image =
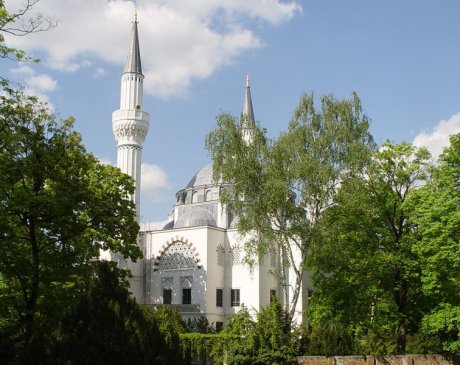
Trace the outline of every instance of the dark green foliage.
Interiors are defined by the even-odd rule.
[[[95,278],[85,292],[81,296],[76,306],[66,313],[62,322],[58,352],[61,363],[68,361],[74,364],[180,364],[182,357],[179,350],[178,333],[172,330],[167,340],[161,333],[155,316],[147,313],[140,307],[130,295],[127,289],[127,283],[113,262],[97,262],[95,266]]]
[[[281,303],[275,299],[269,306],[257,314],[257,323],[254,329],[254,341],[256,349],[256,354],[253,364],[293,364],[296,353],[291,331],[291,321],[287,312],[282,307]]]
[[[194,317],[193,319],[189,318],[186,323],[186,326],[187,332],[194,333],[215,333],[216,331],[215,327],[208,321],[207,317],[203,316],[198,316],[200,317]]]
[[[240,341],[240,335],[232,335],[220,333],[219,334],[199,333],[184,333],[180,334],[181,350],[183,354],[185,363],[190,363],[194,361],[200,361],[205,364],[206,359],[211,358],[219,363],[222,349],[225,348],[231,344]]]
[[[217,341],[212,351],[212,357],[216,364],[223,364],[224,362],[229,365],[244,364],[290,364],[294,363],[297,347],[297,338],[292,337],[296,332],[291,332],[291,322],[288,313],[284,310],[279,302],[275,300],[269,306],[257,314],[257,321],[252,320],[251,316],[246,308],[232,316],[222,332],[215,336],[223,336],[224,340]]]
[[[237,313],[230,317],[228,324],[224,327],[223,331],[217,334],[186,333],[181,335],[182,350],[187,359],[193,358],[204,361],[206,357],[212,358],[214,364],[242,365],[289,364],[295,363],[295,358],[298,348],[298,331],[291,331],[291,322],[287,314],[278,301],[274,301],[271,305],[257,314],[257,321],[253,320],[248,310],[244,307]]]
[[[74,364],[160,364],[181,363],[182,356],[175,324],[164,324],[159,328],[155,314],[138,306],[128,292],[124,273],[112,263],[97,261],[101,250],[110,250],[134,261],[141,256],[136,240],[139,227],[135,220],[134,205],[130,198],[134,191],[132,179],[113,167],[100,164],[96,158],[85,150],[79,135],[72,130],[73,119],[61,121],[36,99],[10,87],[7,81],[1,79],[0,108],[0,361],[6,364],[60,364],[70,361]]]
[[[354,337],[352,333],[351,329],[340,323],[325,323],[314,327],[310,334],[308,336],[308,342],[306,354],[311,355],[333,356],[354,355],[355,347]]]
[[[323,239],[312,249],[311,264],[316,269],[314,278],[316,288],[310,313],[311,325],[319,330],[328,322],[351,328],[355,341],[354,349],[358,353],[370,355],[404,354],[409,343],[415,343],[415,338],[422,338],[420,334],[423,317],[436,302],[433,297],[427,296],[423,289],[422,272],[426,270],[417,251],[424,230],[416,214],[413,199],[417,195],[419,186],[428,179],[429,165],[429,153],[424,149],[418,149],[406,142],[396,145],[386,142],[375,155],[364,171],[343,183],[332,207],[325,212],[321,223],[323,227]]]
[[[177,349],[181,346],[180,345],[179,334],[185,333],[187,330],[186,325],[178,311],[174,308],[167,305],[156,306],[154,310],[152,310],[149,308],[145,308],[146,313],[153,316],[155,320],[159,327],[160,332],[166,343],[169,347]]]
[[[0,318],[0,352],[4,358],[29,364],[40,363],[49,363],[56,343],[59,339],[58,329],[65,313],[79,301],[82,311],[87,304],[81,299],[94,275],[94,262],[102,249],[120,252],[122,256],[136,260],[141,254],[136,242],[138,226],[135,220],[134,206],[128,195],[133,193],[133,180],[113,167],[100,164],[96,158],[85,151],[79,135],[72,130],[73,119],[60,121],[42,104],[35,98],[24,95],[22,91],[12,89],[6,81],[2,81],[3,91],[0,95]]]
[[[251,333],[254,329],[256,323],[252,317],[247,307],[243,304],[238,312],[232,315],[229,319],[223,331],[224,333],[236,335],[242,335],[247,333]]]

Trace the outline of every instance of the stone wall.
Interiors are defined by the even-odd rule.
[[[370,357],[358,356],[336,356],[332,357],[318,356],[306,356],[298,358],[298,364],[301,365],[452,365],[452,362],[439,355],[406,355],[402,356],[391,356],[378,358],[369,356]]]

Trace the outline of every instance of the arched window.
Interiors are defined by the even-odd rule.
[[[180,241],[178,241],[170,245],[161,256],[159,260],[159,269],[165,271],[169,270],[190,269],[195,269],[197,265],[196,264],[196,259],[195,255],[190,247],[190,245]]]

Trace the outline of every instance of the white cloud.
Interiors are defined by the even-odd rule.
[[[16,74],[24,77],[31,76],[35,75],[35,72],[30,66],[26,65],[22,65],[18,67],[10,70],[14,74]]]
[[[20,80],[24,85],[25,91],[28,95],[32,95],[38,97],[42,101],[48,104],[50,111],[54,111],[54,107],[50,100],[49,96],[45,93],[55,90],[58,86],[57,81],[50,76],[46,74],[37,74],[35,70],[31,67],[27,65],[21,65],[21,66],[11,69],[10,72],[20,77],[22,79]]]
[[[262,46],[263,42],[251,29],[257,21],[277,25],[290,20],[295,14],[301,14],[302,8],[296,0],[170,0],[166,2],[161,0],[137,0],[143,69],[146,76],[146,92],[162,96],[176,95],[186,90],[192,80],[208,77],[220,67],[233,61],[242,53]],[[98,58],[121,66],[125,59],[129,44],[130,30],[134,7],[132,1],[112,0],[75,1],[71,0],[48,0],[37,3],[36,10],[59,20],[58,27],[49,31],[30,35],[26,37],[14,37],[7,40],[10,45],[27,50],[33,54],[34,50],[45,51],[44,63],[48,66],[65,71],[76,71],[82,67],[98,67],[90,59]]]
[[[93,78],[95,78],[102,77],[106,75],[107,73],[107,71],[103,68],[99,67],[94,71]]]
[[[96,156],[101,164],[108,165],[112,165],[114,166],[113,162],[107,157],[102,157]]]
[[[52,91],[56,89],[57,85],[57,81],[48,75],[44,74],[29,77],[26,81],[29,87],[44,91]]]
[[[160,166],[153,164],[145,163],[141,163],[141,194],[145,197],[152,202],[158,202],[164,200],[164,194],[170,190],[171,186],[166,173]],[[99,162],[103,164],[115,166],[112,160],[106,157],[102,157],[96,156],[98,158]]]
[[[163,200],[166,198],[164,194],[171,188],[166,172],[160,167],[158,165],[146,163],[142,163],[141,170],[141,194],[146,198],[152,202],[158,202]]]
[[[447,120],[442,120],[430,131],[423,131],[418,134],[414,139],[413,144],[417,146],[425,146],[430,151],[434,158],[437,158],[442,151],[443,148],[449,145],[449,139],[451,135],[455,134],[460,132],[460,112],[453,115]]]

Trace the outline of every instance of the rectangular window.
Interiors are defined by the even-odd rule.
[[[187,289],[182,289],[182,304],[191,304],[191,288]]]
[[[163,289],[163,304],[171,304],[172,302],[172,289]]]
[[[216,289],[216,307],[222,307],[223,305],[223,289]]]
[[[240,289],[231,289],[231,306],[234,307],[240,306]]]
[[[276,298],[276,290],[272,289],[270,291],[270,303],[272,303]]]
[[[217,321],[216,324],[216,332],[220,332],[223,328],[223,322],[221,322]]]

